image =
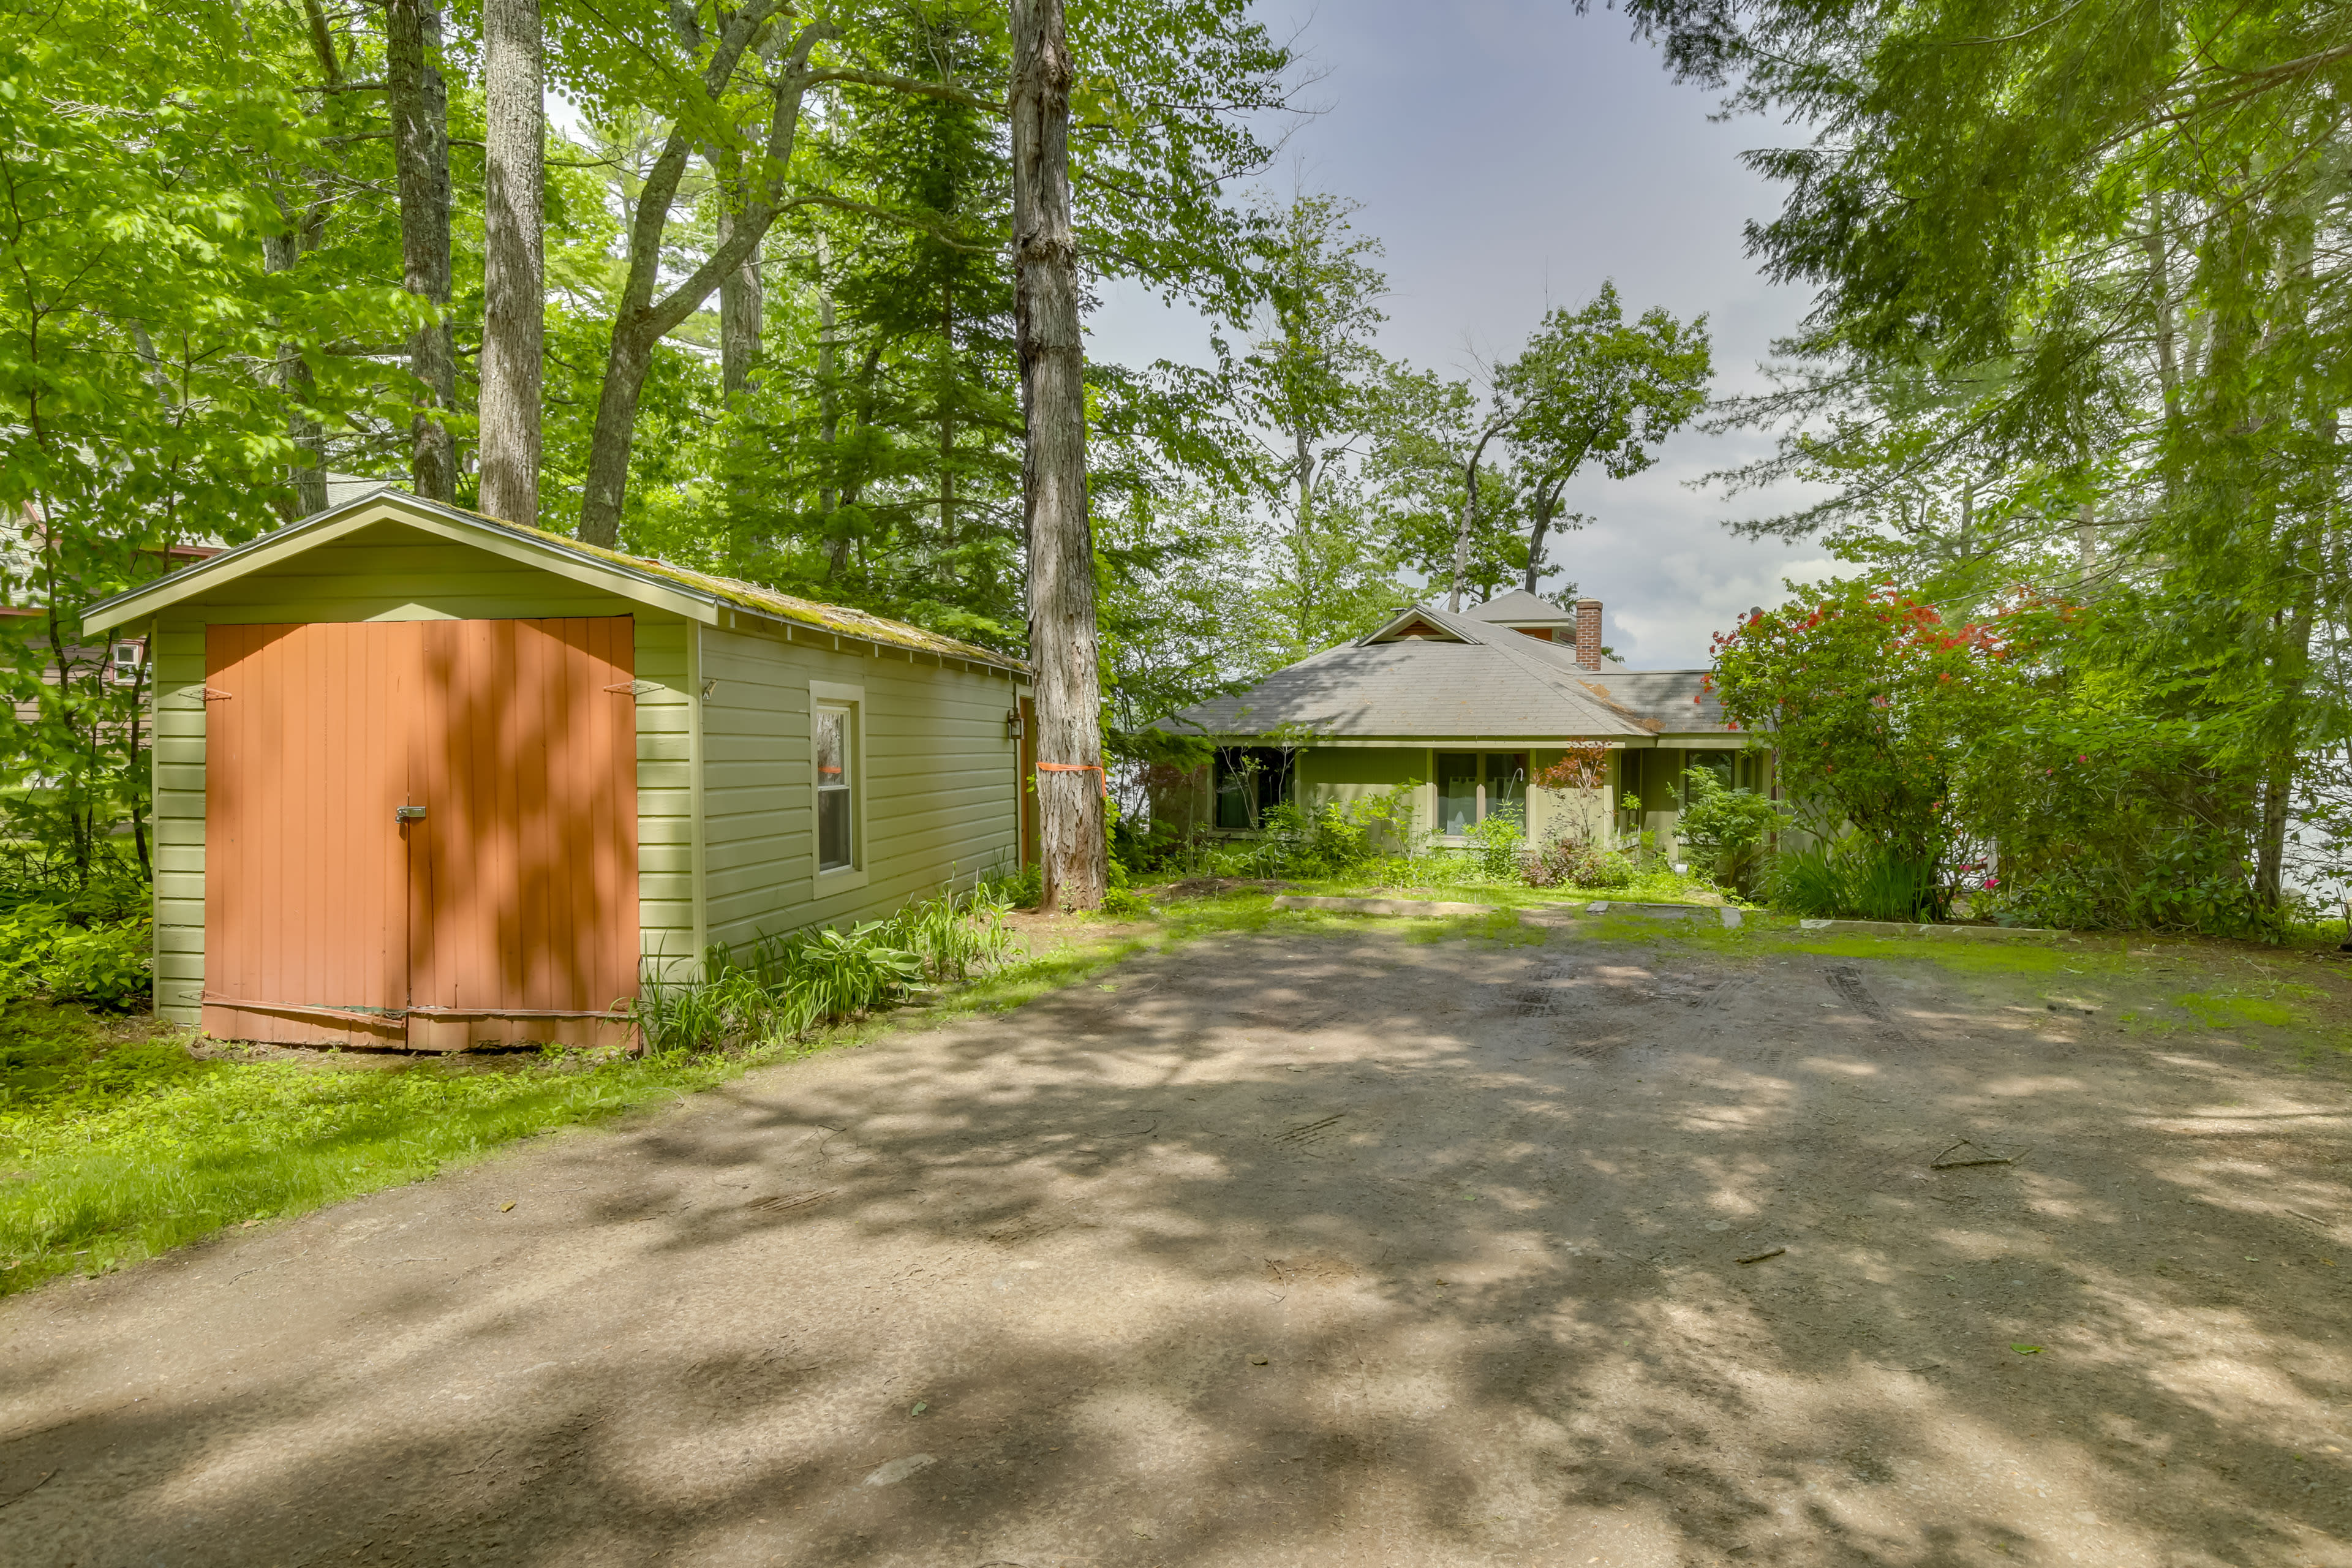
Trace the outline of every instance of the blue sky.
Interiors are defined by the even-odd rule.
[[[1671,83],[1651,47],[1633,41],[1621,15],[1534,0],[1267,0],[1260,15],[1297,42],[1320,79],[1301,96],[1325,111],[1297,124],[1266,184],[1286,193],[1294,182],[1360,201],[1359,227],[1381,238],[1391,290],[1381,347],[1390,355],[1458,374],[1517,348],[1549,303],[1579,304],[1612,277],[1633,311],[1660,303],[1683,317],[1705,310],[1714,324],[1718,393],[1752,388],[1771,340],[1790,331],[1808,303],[1802,292],[1767,285],[1744,252],[1742,224],[1777,210],[1773,188],[1740,166],[1741,151],[1790,139],[1783,126],[1752,118],[1712,124],[1713,95]],[[1630,480],[1580,478],[1567,502],[1598,521],[1553,548],[1583,591],[1605,601],[1607,640],[1639,668],[1692,667],[1707,663],[1707,639],[1751,605],[1777,601],[1783,576],[1813,577],[1832,569],[1820,549],[1741,540],[1719,525],[1724,517],[1775,510],[1769,500],[1691,490],[1684,482],[1763,451],[1763,438],[1682,433],[1671,440],[1655,468]],[[1114,362],[1199,357],[1200,323],[1121,290],[1092,319],[1089,353]]]

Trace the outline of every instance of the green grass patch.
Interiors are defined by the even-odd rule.
[[[0,1292],[14,1291],[62,1273],[101,1270],[179,1245],[231,1224],[296,1214],[361,1193],[418,1179],[525,1135],[611,1117],[646,1100],[717,1082],[746,1065],[730,1058],[584,1059],[582,1053],[446,1059],[362,1058],[325,1052],[316,1060],[204,1058],[167,1036],[113,1041],[79,1008],[29,1005],[0,1016]]]
[[[1405,882],[1353,878],[1286,879],[1286,885],[1298,893],[1320,896],[1411,898],[1487,904],[1514,910],[1600,901],[1718,906],[1727,900],[1720,889],[1662,868],[1644,872],[1624,886],[1606,889],[1531,888],[1516,881],[1489,880]]]
[[[2231,993],[2185,993],[2169,999],[2207,1028],[2221,1029],[2254,1026],[2278,1028],[2297,1027],[2312,1021],[2305,1010],[2275,997],[2245,996]],[[2294,988],[2316,995],[2308,988]]]

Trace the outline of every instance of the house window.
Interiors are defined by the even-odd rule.
[[[1222,830],[1254,831],[1263,826],[1267,811],[1289,798],[1293,753],[1282,747],[1233,747],[1218,749],[1214,764],[1215,826]]]
[[[1439,799],[1438,829],[1442,836],[1457,837],[1469,833],[1479,822],[1498,815],[1516,814],[1524,822],[1528,758],[1524,752],[1438,752],[1436,759]]]
[[[1727,788],[1734,787],[1736,782],[1737,753],[1720,751],[1685,752],[1685,764],[1681,780],[1681,809],[1688,809],[1691,798],[1690,774],[1701,770],[1714,773],[1717,783]]]
[[[845,707],[818,706],[814,710],[815,784],[818,868],[822,871],[851,868],[855,864],[854,781],[855,750],[854,710]]]

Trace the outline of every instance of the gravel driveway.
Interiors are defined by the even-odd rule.
[[[1338,936],[1232,935],[1153,954],[1024,1008],[768,1069],[654,1117],[536,1141],[487,1164],[0,1306],[0,1562],[32,1564],[460,1563],[1128,1564],[2352,1564],[2352,1259],[2346,1075],[2201,1030],[2149,1037],[2042,978],[1797,952],[1764,938],[1679,946],[1559,931],[1540,947],[1422,942],[1370,926]]]

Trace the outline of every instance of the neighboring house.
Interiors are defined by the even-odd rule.
[[[820,922],[878,916],[950,880],[996,870],[1019,857],[1021,711],[1029,675],[1020,660],[906,625],[593,547],[381,488],[91,608],[84,635],[148,633],[154,652],[157,1010],[229,1038],[454,1049],[479,1042],[619,1040],[643,974],[691,979],[709,943],[747,957],[755,939]]]
[[[1531,838],[1578,826],[1591,831],[1635,826],[1617,813],[1628,795],[1640,799],[1639,828],[1656,832],[1660,847],[1675,852],[1674,825],[1687,798],[1686,770],[1704,765],[1734,787],[1773,788],[1771,758],[1752,752],[1748,735],[1727,721],[1700,669],[1635,671],[1602,655],[1601,601],[1582,598],[1570,609],[1517,590],[1457,615],[1423,605],[1401,611],[1372,633],[1276,672],[1243,693],[1187,708],[1160,725],[1216,742],[1214,761],[1154,798],[1155,819],[1220,832],[1250,832],[1275,803],[1349,802],[1409,782],[1416,784],[1414,826],[1441,843],[1462,844],[1477,822],[1499,813],[1517,813]],[[1606,781],[1594,790],[1529,789],[1528,781],[1573,746],[1607,749]]]

